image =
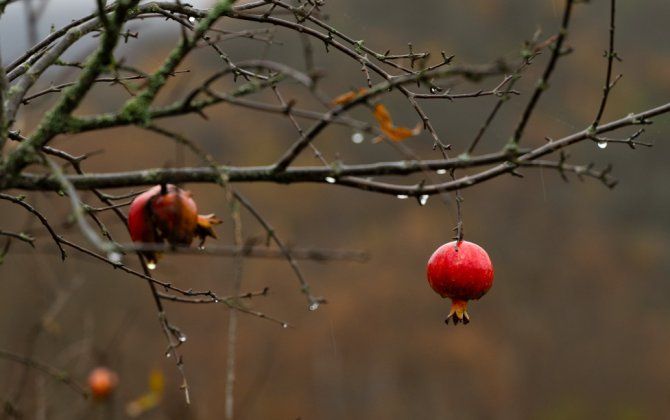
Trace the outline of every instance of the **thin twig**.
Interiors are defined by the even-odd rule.
[[[24,356],[2,349],[0,349],[0,358],[23,364],[24,365],[42,372],[50,376],[56,380],[68,386],[86,399],[89,395],[85,388],[72,378],[70,374],[62,370],[58,369],[46,364]]]

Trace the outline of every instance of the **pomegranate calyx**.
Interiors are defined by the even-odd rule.
[[[200,242],[199,246],[202,246],[204,244],[207,237],[217,238],[216,234],[212,226],[223,223],[223,221],[219,219],[213,214],[206,215],[197,215],[197,222],[195,230],[195,235],[200,238]]]
[[[461,321],[464,325],[469,323],[470,319],[468,314],[466,310],[467,305],[467,301],[463,300],[453,299],[451,308],[450,312],[445,321],[446,324],[450,324],[449,323],[450,318],[454,324],[454,325],[458,325]]]

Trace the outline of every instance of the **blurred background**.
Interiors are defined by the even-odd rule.
[[[466,326],[444,326],[449,306],[426,285],[425,264],[435,248],[451,239],[456,217],[453,202],[433,198],[426,204],[329,185],[237,185],[291,245],[368,250],[370,262],[301,262],[314,292],[330,302],[311,313],[286,261],[249,259],[244,264],[243,292],[270,287],[270,296],[253,299],[253,308],[293,324],[288,330],[258,318],[240,316],[236,390],[236,419],[520,419],[664,419],[670,407],[670,293],[668,160],[670,117],[662,116],[646,129],[645,139],[656,143],[651,149],[612,144],[604,150],[586,142],[570,149],[572,163],[612,164],[619,184],[613,191],[594,181],[564,183],[555,171],[524,170],[524,178],[504,176],[464,191],[465,238],[486,247],[496,268],[495,284],[487,296],[469,306],[472,322]],[[1,228],[35,232],[37,250],[16,242],[0,267],[0,348],[24,354],[66,370],[82,383],[92,368],[103,363],[118,372],[121,384],[108,407],[87,401],[46,375],[0,359],[0,396],[14,403],[26,418],[71,418],[124,417],[126,403],[147,392],[151,370],[163,372],[166,384],[161,404],[141,417],[149,419],[223,419],[228,310],[223,306],[166,304],[170,319],[189,337],[182,350],[193,403],[186,408],[173,360],[164,358],[165,342],[146,283],[70,250],[64,264],[40,226],[17,207],[0,202]],[[332,25],[378,51],[406,52],[406,44],[431,52],[436,63],[440,51],[455,55],[457,63],[488,63],[500,57],[512,59],[539,28],[547,38],[557,30],[563,1],[364,1],[329,1],[324,9]],[[608,1],[577,5],[568,43],[575,51],[561,60],[556,77],[529,126],[524,144],[532,147],[582,129],[592,121],[600,99],[607,39]],[[623,60],[614,71],[625,75],[613,92],[606,114],[606,121],[666,103],[670,95],[670,3],[663,0],[619,3],[616,49]],[[220,162],[237,165],[271,164],[297,137],[287,118],[221,104],[207,111],[208,120],[190,116],[158,121],[160,126],[183,132]],[[59,137],[53,144],[73,153],[105,150],[85,162],[85,170],[102,172],[198,164],[198,160],[165,139],[135,127]],[[212,289],[224,295],[232,291],[233,266],[230,258],[176,255],[166,257],[156,271],[157,277],[185,288]],[[443,139],[459,154],[471,141],[496,99],[486,97],[466,100],[425,102],[425,108]],[[154,71],[181,36],[175,23],[154,19],[128,25],[140,35],[119,48],[116,56],[146,71]],[[273,44],[240,38],[220,44],[234,61],[263,56],[305,69],[299,35],[272,27]],[[332,127],[315,143],[328,159],[354,163],[399,160],[397,152],[386,144],[353,144],[351,128]],[[365,83],[359,64],[314,42],[316,65],[326,73],[320,87],[332,97]],[[479,153],[497,151],[505,144],[547,59],[541,55],[518,86],[523,96],[512,98],[481,144]],[[181,68],[191,72],[175,77],[158,102],[174,101],[223,66],[212,50],[200,49]],[[10,62],[28,47],[24,6],[19,2],[10,5],[0,21],[0,45],[3,63]],[[38,23],[38,40],[57,27],[94,10],[93,0],[49,0]],[[212,185],[189,185],[204,213],[215,212],[225,220],[218,244],[232,244],[229,209],[221,189]],[[65,237],[84,242],[75,228],[62,227],[70,215],[67,200],[54,194],[27,193],[27,200],[42,210]],[[117,109],[129,95],[118,86],[98,85],[76,112],[89,114]],[[56,98],[47,96],[25,106],[17,125],[27,135]],[[418,118],[404,98],[393,92],[384,100],[399,125],[414,126]],[[74,79],[76,70],[61,68],[47,71],[34,90]],[[428,133],[403,143],[425,158],[437,158]],[[91,52],[98,39],[86,38],[65,55],[75,62]],[[315,105],[298,86],[283,91],[303,108]],[[124,228],[110,214],[104,217],[118,240],[128,240]],[[264,236],[263,230],[245,214],[244,237]],[[499,77],[474,85],[458,85],[453,92],[495,87]],[[232,30],[261,27],[223,19],[217,27]],[[360,108],[351,115],[372,122],[370,112]],[[309,152],[297,163],[317,164]],[[256,100],[276,101],[270,93],[256,96]],[[223,92],[234,85],[229,81],[218,85]]]

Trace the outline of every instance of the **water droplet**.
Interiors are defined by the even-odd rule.
[[[409,197],[408,195],[400,194],[399,195],[395,196],[399,199],[403,200],[408,198]]]
[[[147,268],[150,270],[155,270],[157,266],[155,262],[152,261],[147,263]]]
[[[435,94],[437,94],[443,91],[443,89],[437,86],[431,86],[430,89],[430,93]]]
[[[315,311],[319,308],[320,304],[317,302],[312,302],[309,306],[308,310],[309,309],[311,311]]]
[[[282,328],[288,328],[288,324],[286,323],[282,323]]]
[[[354,133],[353,133],[351,138],[352,142],[356,144],[360,144],[364,141],[365,137],[362,132],[356,132]]]
[[[608,143],[607,141],[598,141],[597,146],[601,149],[605,149],[607,147]]]
[[[194,22],[196,21],[195,17],[192,16],[188,18],[189,22],[193,23]]]
[[[419,202],[421,206],[425,206],[427,204],[429,197],[429,195],[421,195],[419,199]]]
[[[439,175],[443,175],[447,173],[447,170],[445,169],[440,169],[435,172]]]
[[[117,264],[121,262],[122,258],[122,254],[114,251],[109,253],[108,253],[107,257],[109,261],[115,264]]]
[[[328,183],[332,184],[336,183],[336,179],[332,177],[327,177],[326,176],[325,181]]]
[[[182,343],[186,342],[187,338],[186,336],[182,334],[183,335],[179,335],[178,340]]]
[[[199,245],[198,248],[198,250],[204,251],[205,250],[205,246],[203,245]]]
[[[171,358],[171,350],[169,350],[165,353],[166,357],[167,358]]]

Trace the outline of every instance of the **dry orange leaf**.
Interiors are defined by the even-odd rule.
[[[418,135],[421,131],[421,124],[417,124],[417,126],[412,129],[400,126],[395,126],[388,110],[383,104],[377,104],[374,109],[374,115],[378,122],[381,130],[388,139],[395,142],[403,141],[407,138]]]
[[[126,413],[129,417],[134,418],[138,417],[150,410],[158,406],[161,401],[164,391],[164,374],[159,370],[154,369],[150,373],[149,378],[148,391],[137,398],[129,402],[126,406]]]
[[[345,93],[338,96],[332,100],[332,104],[337,105],[344,105],[354,100],[368,91],[364,88],[360,88],[356,91],[350,91]]]

